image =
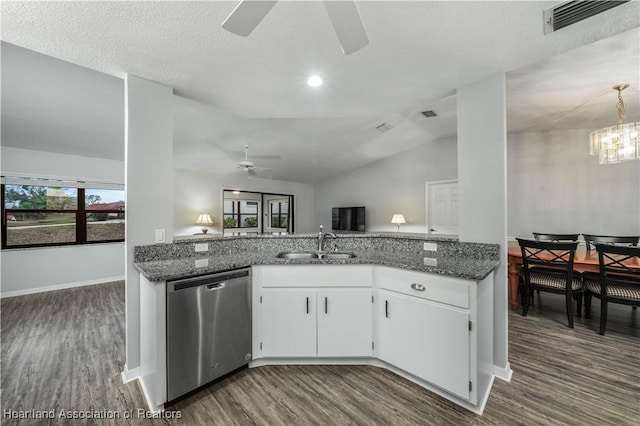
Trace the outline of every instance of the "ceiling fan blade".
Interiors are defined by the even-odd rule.
[[[257,172],[252,168],[248,168],[247,171],[250,176],[256,176],[257,174]]]
[[[238,5],[222,24],[222,27],[228,31],[241,36],[248,36],[262,20],[276,3],[276,1],[253,1],[243,0]]]
[[[251,154],[251,158],[253,159],[272,160],[280,160],[283,158],[279,155],[255,155]]]
[[[357,51],[367,45],[369,41],[365,28],[358,11],[355,1],[324,1],[324,4],[342,48],[344,54],[348,55]]]

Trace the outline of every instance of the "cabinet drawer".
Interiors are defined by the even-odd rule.
[[[469,285],[475,284],[473,281],[433,274],[423,273],[384,267],[377,268],[377,282],[379,288],[417,297],[451,305],[468,309],[470,305],[469,298]]]
[[[283,266],[277,265],[273,266],[267,265],[259,267],[260,284],[264,287],[327,287],[338,286],[361,287],[371,287],[373,282],[373,276],[372,267],[368,265],[291,265]]]

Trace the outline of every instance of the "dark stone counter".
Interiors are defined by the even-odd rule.
[[[178,279],[258,265],[338,265],[363,264],[380,265],[475,280],[482,280],[501,263],[493,258],[470,256],[468,252],[451,253],[425,252],[418,253],[414,252],[390,251],[373,249],[360,251],[350,250],[357,257],[344,260],[314,259],[287,259],[277,258],[278,251],[269,250],[239,251],[232,254],[208,253],[206,255],[135,263],[135,267],[150,281],[161,281]]]

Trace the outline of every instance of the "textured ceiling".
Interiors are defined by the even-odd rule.
[[[637,67],[637,32],[590,57],[587,50],[563,58],[574,49],[640,26],[639,2],[634,1],[547,36],[542,33],[542,10],[557,2],[357,2],[371,43],[353,55],[343,56],[324,7],[318,2],[279,2],[247,39],[225,32],[220,26],[237,2],[2,2],[1,40],[117,77],[131,73],[173,87],[176,93],[175,158],[176,167],[233,172],[234,153],[248,142],[254,154],[280,154],[282,161],[259,160],[260,165],[277,169],[270,177],[301,182],[312,182],[352,169],[434,139],[455,135],[455,88],[497,72],[508,72],[509,131],[522,131],[567,126],[586,127],[580,118],[598,98],[612,97],[613,74],[601,67],[598,77],[586,78],[587,71],[605,62],[597,59],[612,49],[635,51],[635,58],[623,60],[625,69]],[[14,75],[23,82],[5,94],[5,53],[3,48],[3,144],[57,151],[45,136],[51,133],[36,129],[46,107],[57,108],[56,101],[65,96],[69,104],[74,97],[41,89],[42,94],[28,90],[28,75]],[[86,103],[78,96],[75,110],[59,108],[60,122],[77,132],[85,123],[97,133],[107,134],[93,118],[112,116],[98,109],[112,101]],[[5,113],[5,101],[28,93],[44,111],[21,124],[32,133],[18,137],[18,132],[4,127],[12,108]],[[319,89],[308,88],[304,82],[311,71],[321,74],[327,83]],[[40,70],[51,84],[61,84],[48,72],[70,64],[41,65]],[[67,140],[68,148],[83,156],[89,148]],[[374,127],[388,120],[395,128],[379,134]],[[418,113],[426,109],[435,109],[439,117],[427,120]],[[122,151],[121,145],[110,154],[96,149],[95,156],[110,158]],[[587,70],[577,65],[586,59],[590,65]],[[15,109],[20,116],[28,112],[24,107]],[[113,124],[120,127],[121,118],[113,118]],[[621,62],[614,60],[610,65],[612,70]],[[71,81],[85,81],[77,74]],[[79,93],[93,93],[88,86]]]

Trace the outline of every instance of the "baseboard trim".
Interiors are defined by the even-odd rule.
[[[0,292],[0,298],[5,298],[52,291],[100,284],[117,281],[124,281],[126,276],[122,275],[123,276],[108,277],[91,280],[53,285],[49,286],[45,286],[28,289],[5,292]]]
[[[139,378],[140,372],[140,367],[137,367],[130,370],[128,368],[125,364],[124,369],[121,373],[121,377],[124,385],[125,384],[131,382]]]
[[[509,364],[508,361],[506,367],[501,367],[494,365],[494,376],[508,383],[510,383],[512,378],[513,372],[513,371],[510,366],[510,362]]]
[[[139,383],[148,408],[150,412],[155,413],[159,413],[164,411],[164,404],[156,405],[152,403],[152,399],[146,385],[145,381],[142,377],[138,377],[138,383]]]

